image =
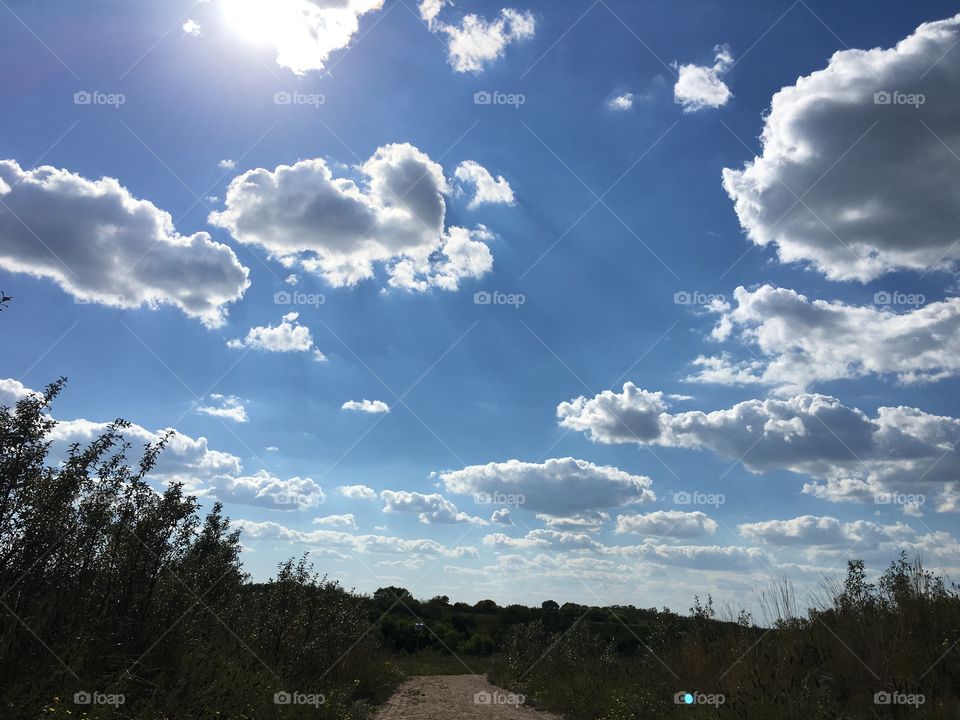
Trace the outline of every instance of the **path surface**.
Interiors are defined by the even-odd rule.
[[[563,720],[560,716],[535,710],[518,704],[519,697],[489,683],[484,676],[470,675],[427,676],[414,676],[405,681],[377,716],[377,720],[495,720],[501,718],[524,718],[528,720]]]

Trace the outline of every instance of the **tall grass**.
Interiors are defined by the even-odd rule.
[[[824,582],[818,606],[804,614],[799,614],[793,589],[786,581],[760,594],[770,628],[753,627],[744,613],[733,622],[722,622],[710,601],[696,601],[691,613],[694,623],[673,622],[670,616],[662,613],[642,652],[633,657],[624,657],[580,626],[565,634],[548,633],[537,623],[514,630],[504,660],[490,673],[493,680],[525,694],[541,707],[564,712],[570,719],[641,720],[675,717],[721,717],[775,720],[819,720],[911,717],[944,719],[960,717],[960,601],[956,586],[948,589],[942,580],[903,555],[886,570],[877,586],[867,582],[863,561],[850,561],[845,582]],[[673,699],[680,690],[702,697],[723,695],[723,703],[680,706]],[[922,697],[923,703],[901,704]]]

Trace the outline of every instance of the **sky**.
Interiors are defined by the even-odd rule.
[[[269,577],[283,558],[308,552],[317,570],[360,592],[400,584],[418,596],[535,604],[545,600],[687,609],[696,593],[758,612],[757,589],[790,577],[801,607],[812,604],[818,582],[858,556],[879,573],[902,548],[942,572],[958,573],[960,495],[960,300],[958,292],[960,156],[960,16],[951,2],[691,1],[271,0],[30,2],[3,0],[0,29],[0,289],[15,299],[0,317],[0,404],[9,404],[63,375],[70,381],[55,405],[54,455],[123,416],[134,451],[176,429],[152,479],[157,490],[179,481],[206,507],[218,499],[243,535],[245,567],[255,581]]]

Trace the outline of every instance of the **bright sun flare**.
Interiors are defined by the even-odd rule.
[[[282,41],[288,29],[292,3],[288,0],[222,0],[223,13],[230,26],[238,33],[249,40],[260,43],[276,43]]]

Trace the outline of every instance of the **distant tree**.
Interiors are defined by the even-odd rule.
[[[430,599],[429,603],[442,605],[447,606],[450,604],[449,597],[445,595],[439,595]]]
[[[555,611],[559,610],[560,606],[556,601],[552,600],[546,600],[541,603],[541,608],[546,611]]]
[[[485,613],[495,613],[499,608],[496,602],[490,599],[486,599],[477,602],[474,606],[475,611]]]

